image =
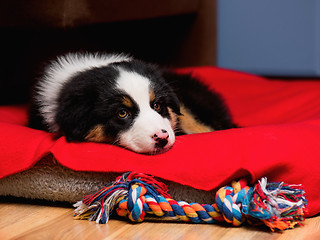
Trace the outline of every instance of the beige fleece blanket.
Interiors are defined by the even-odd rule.
[[[7,177],[0,180],[0,196],[5,196],[22,197],[32,199],[40,199],[52,201],[64,201],[74,203],[80,200],[87,195],[95,192],[110,182],[114,181],[117,176],[121,175],[121,173],[86,172],[80,172],[69,169],[59,164],[51,154],[41,160],[34,166],[30,169]],[[214,203],[215,191],[204,191],[200,190],[173,182],[167,181],[160,179],[168,185],[169,192],[174,200],[182,200],[187,202],[210,203]]]

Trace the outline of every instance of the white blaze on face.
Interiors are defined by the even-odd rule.
[[[163,117],[150,107],[150,81],[146,78],[134,72],[128,72],[120,69],[120,75],[117,81],[117,87],[129,95],[137,104],[139,109],[139,113],[135,118],[131,127],[127,131],[120,133],[119,140],[120,145],[139,153],[151,153],[156,151],[155,142],[152,136],[157,132],[162,129],[166,130],[169,134],[168,142],[164,149],[164,151],[170,148],[173,144],[175,140],[175,135],[170,123],[169,119]]]

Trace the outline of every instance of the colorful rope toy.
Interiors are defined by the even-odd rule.
[[[301,185],[290,185],[282,182],[278,183],[267,183],[267,179],[263,178],[253,187],[248,187],[245,179],[232,183],[232,186],[226,186],[219,189],[216,193],[216,203],[210,205],[208,204],[188,203],[171,199],[166,185],[149,175],[131,172],[128,172],[119,177],[114,181],[95,193],[87,196],[81,201],[75,204],[75,219],[87,219],[103,224],[107,222],[111,214],[115,212],[119,216],[127,217],[133,222],[141,222],[147,217],[156,217],[160,220],[168,220],[189,222],[196,223],[210,223],[227,222],[235,226],[240,226],[243,222],[247,221],[252,224],[263,223],[269,227],[272,231],[292,228],[296,225],[302,225],[307,202],[305,196],[305,192]]]

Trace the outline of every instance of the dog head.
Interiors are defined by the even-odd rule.
[[[55,131],[59,131],[65,135],[68,141],[89,141],[116,144],[136,152],[152,154],[163,152],[171,148],[175,141],[176,116],[180,114],[179,102],[174,92],[164,79],[160,70],[155,66],[137,60],[127,59],[121,60],[104,65],[81,69],[75,72],[65,81],[60,86],[56,97],[52,102],[54,106],[51,110],[51,119],[47,118],[49,127]],[[45,104],[42,104],[42,113],[45,113]],[[40,90],[45,88],[46,84],[42,83]],[[63,64],[59,64],[59,68],[64,68]]]

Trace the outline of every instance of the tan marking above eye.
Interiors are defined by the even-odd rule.
[[[155,99],[155,94],[153,90],[150,90],[149,94],[150,98],[150,102],[153,102]]]
[[[122,102],[122,104],[129,108],[132,108],[133,106],[133,104],[131,100],[129,100],[131,99],[127,97],[123,97]]]
[[[189,134],[200,133],[211,132],[215,130],[213,128],[202,123],[197,120],[190,111],[183,106],[181,106],[181,111],[182,115],[178,116],[180,124],[181,129],[186,133]]]
[[[95,142],[107,142],[107,137],[105,135],[104,131],[104,127],[101,125],[96,125],[91,129],[85,138],[86,141]]]

